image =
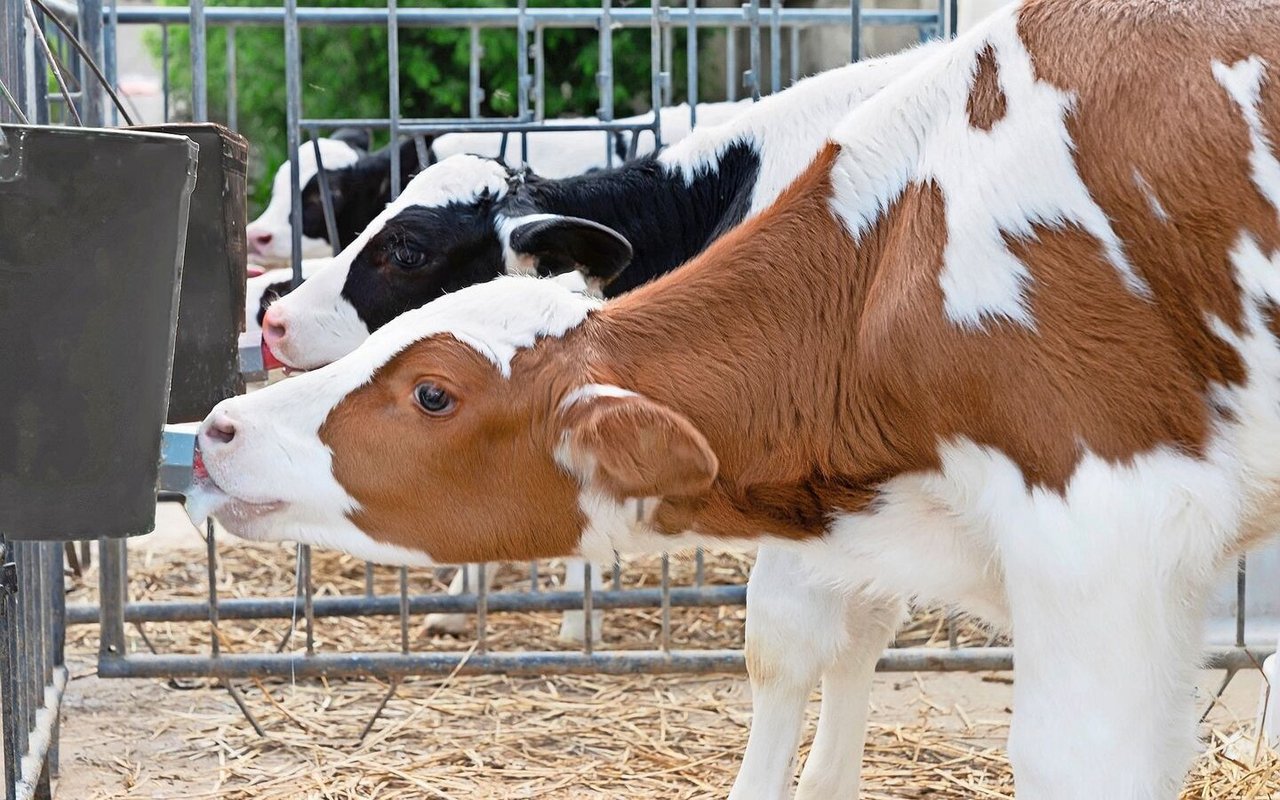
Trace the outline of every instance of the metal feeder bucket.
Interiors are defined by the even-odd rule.
[[[131,129],[187,136],[199,145],[201,155],[196,185],[192,197],[184,263],[168,413],[169,423],[201,421],[220,400],[245,392],[239,364],[238,336],[244,327],[246,272],[247,140],[219,124],[190,123]]]
[[[0,125],[0,363],[0,529],[7,538],[74,539],[147,533],[154,528],[156,486],[162,426],[165,422],[189,203],[196,173],[198,146],[185,137],[111,130]]]

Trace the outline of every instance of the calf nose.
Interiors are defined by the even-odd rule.
[[[273,304],[265,311],[262,321],[263,341],[265,348],[274,353],[278,353],[278,348],[286,338],[288,333],[284,317],[279,311],[277,304]]]
[[[259,252],[271,243],[273,239],[273,235],[270,231],[252,230],[247,232],[250,243],[255,251]]]
[[[236,437],[238,430],[237,423],[224,410],[217,408],[206,419],[201,428],[199,435],[199,448],[202,453],[212,453],[233,442]]]

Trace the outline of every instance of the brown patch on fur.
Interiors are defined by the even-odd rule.
[[[1243,230],[1270,253],[1280,248],[1280,224],[1251,178],[1249,134],[1239,109],[1211,74],[1214,59],[1229,64],[1253,54],[1280,66],[1280,5],[1254,0],[1226,4],[1183,0],[1029,0],[1019,26],[1039,76],[1078,98],[1068,123],[1080,177],[1108,217],[1150,296],[1130,290],[1098,240],[1078,226],[1038,222],[1025,237],[1006,236],[1007,247],[1030,271],[1026,294],[1035,329],[996,319],[975,331],[949,321],[939,280],[949,235],[943,191],[927,181],[909,184],[855,244],[830,209],[839,148],[829,144],[772,207],[720,239],[689,265],[606,306],[561,339],[547,339],[515,358],[510,382],[461,346],[415,345],[339,406],[321,432],[326,442],[373,438],[379,458],[347,459],[335,445],[335,475],[369,509],[356,517],[365,530],[449,561],[572,553],[580,526],[576,487],[550,457],[572,416],[559,416],[557,402],[574,386],[589,382],[617,384],[683,416],[705,439],[720,467],[708,491],[663,498],[653,517],[659,530],[736,537],[765,533],[798,539],[824,533],[833,514],[872,508],[884,484],[896,476],[939,469],[939,444],[965,439],[1009,457],[1031,487],[1063,492],[1086,452],[1118,465],[1162,447],[1200,455],[1220,414],[1210,407],[1211,388],[1245,381],[1242,357],[1212,332],[1211,318],[1242,331],[1244,311],[1229,254]],[[417,374],[438,360],[463,377],[460,419],[430,436],[405,436],[404,405]],[[593,443],[631,446],[624,469],[610,467],[602,487],[619,496],[659,489],[662,451],[691,439],[688,435],[631,440],[615,431]],[[699,489],[710,470],[677,468],[672,483],[681,492]],[[1262,115],[1272,134],[1280,121],[1274,76],[1268,78]],[[995,121],[994,100],[979,89],[969,97],[978,122]],[[1132,175],[1144,176],[1170,216],[1157,220]],[[994,59],[979,57],[975,84],[997,85]],[[469,419],[465,399],[472,390],[483,406]]]
[[[333,476],[362,507],[351,515],[352,521],[375,540],[428,554],[441,564],[557,556],[574,552],[584,523],[577,505],[578,486],[553,462],[553,443],[530,441],[530,420],[547,419],[545,404],[528,392],[533,386],[504,380],[493,365],[469,347],[449,337],[434,337],[416,342],[377,371],[368,384],[350,393],[330,414],[320,430],[320,438],[333,452]],[[457,410],[447,418],[430,417],[415,406],[412,389],[428,378],[447,388],[457,401]]]
[[[991,45],[987,45],[978,55],[973,83],[969,93],[966,106],[971,126],[978,129],[988,131],[1005,116],[1007,109],[1007,99],[999,83],[999,74],[994,51]]]

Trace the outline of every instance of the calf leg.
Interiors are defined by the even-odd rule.
[[[861,762],[861,747],[872,669],[901,614],[899,603],[873,603],[811,576],[796,553],[765,545],[760,551],[748,585],[746,651],[752,693],[753,716],[748,745],[729,800],[780,800],[789,796],[794,760],[803,730],[804,714],[811,691],[825,673],[824,697],[815,756],[805,768],[804,791],[809,798],[841,798],[828,790],[856,792]]]
[[[1203,577],[1169,565],[1157,552],[1118,552],[1119,548],[1097,547],[1097,537],[1084,537],[1072,547],[1073,557],[1047,544],[1055,534],[1039,530],[1023,532],[1027,540],[1047,533],[1037,545],[1026,545],[1039,556],[1006,558],[1006,576],[1013,621],[1016,666],[1014,716],[1008,745],[1020,800],[1169,800],[1176,798],[1196,748],[1194,686],[1202,645],[1202,612],[1210,583],[1207,569]],[[1158,533],[1138,537],[1158,543]]]
[[[560,641],[581,644],[585,641],[585,612],[576,610],[563,612],[559,636]],[[585,587],[584,580],[584,566],[586,562],[576,559],[570,559],[565,561],[565,579],[564,588],[568,591],[583,591]],[[591,618],[592,642],[599,644],[602,639],[603,611],[593,610]],[[604,588],[600,567],[593,565],[591,572],[591,585],[594,590],[600,590]]]
[[[434,613],[426,615],[426,629],[432,633],[462,636],[475,631],[475,624],[471,615],[452,613]],[[479,592],[481,571],[478,564],[468,564],[460,567],[455,573],[446,592],[450,595],[459,595],[464,593],[464,586],[472,592]],[[490,570],[486,570],[486,576]]]
[[[804,765],[795,800],[856,800],[859,794],[862,759],[865,743],[869,698],[876,665],[884,649],[890,644],[906,613],[905,604],[899,599],[886,599],[855,595],[849,597],[845,609],[845,624],[849,635],[845,645],[822,676],[822,696],[816,735],[809,757]]]

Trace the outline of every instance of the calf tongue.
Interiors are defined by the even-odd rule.
[[[251,263],[246,266],[246,277],[248,278],[257,277],[265,273],[265,268],[256,264]]]
[[[270,348],[265,338],[263,338],[261,344],[262,357],[264,369],[268,371],[275,369],[285,368],[287,365],[280,361]]]
[[[198,445],[193,455],[192,470],[192,484],[185,494],[184,507],[192,523],[198,527],[203,526],[207,518],[228,501],[227,495],[219,489],[210,477],[203,461]]]

